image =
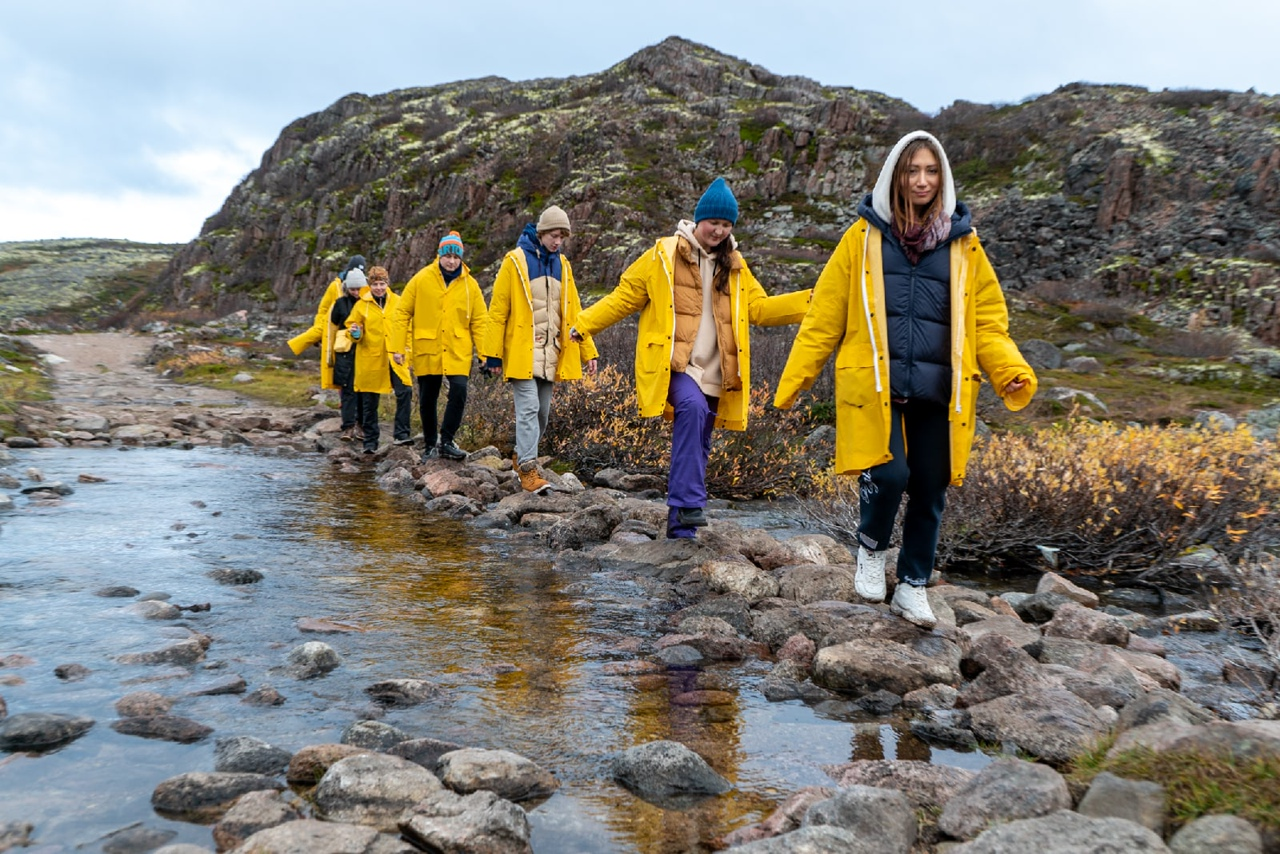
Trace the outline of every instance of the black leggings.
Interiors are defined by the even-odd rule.
[[[430,374],[418,376],[420,414],[423,427],[425,446],[428,450],[436,444],[437,436],[437,404],[443,380],[448,379],[448,392],[446,405],[443,417],[439,425],[439,442],[444,443],[452,442],[461,423],[467,398],[468,380],[467,375],[448,375]]]

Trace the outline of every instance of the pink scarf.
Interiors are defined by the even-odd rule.
[[[937,246],[950,232],[950,218],[940,211],[932,221],[911,227],[904,232],[896,221],[892,223],[891,229],[901,246],[911,265],[917,265],[922,257]]]

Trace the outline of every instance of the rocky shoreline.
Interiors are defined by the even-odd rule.
[[[910,722],[910,731],[928,744],[1002,754],[979,772],[908,759],[848,761],[832,756],[830,785],[785,794],[772,816],[725,834],[716,844],[744,852],[927,851],[1279,851],[1278,833],[1233,817],[1205,817],[1177,829],[1160,784],[1099,774],[1086,789],[1062,774],[1067,764],[1103,739],[1114,739],[1113,754],[1138,745],[1153,751],[1280,755],[1280,721],[1274,721],[1277,674],[1264,657],[1238,645],[1223,657],[1218,619],[1188,602],[1181,612],[1152,618],[1047,572],[1034,593],[989,593],[960,584],[938,583],[927,594],[940,623],[928,632],[857,598],[853,588],[854,559],[846,547],[825,535],[803,534],[783,539],[735,523],[715,505],[698,540],[665,540],[661,483],[619,471],[596,472],[588,483],[546,470],[554,488],[541,496],[523,492],[510,462],[492,447],[473,452],[466,461],[423,460],[412,447],[385,447],[371,460],[338,440],[338,421],[325,409],[289,414],[253,408],[169,412],[125,423],[103,413],[60,416],[58,431],[39,440],[12,436],[0,453],[0,501],[56,504],[80,486],[47,482],[39,470],[23,464],[23,449],[41,446],[247,445],[267,449],[322,452],[330,466],[375,477],[379,487],[413,506],[547,549],[557,566],[627,577],[669,608],[666,634],[607,667],[622,678],[667,680],[673,703],[711,713],[727,699],[705,667],[764,660],[773,668],[761,688],[770,701],[822,704]],[[150,803],[159,815],[212,825],[210,846],[168,845],[163,833],[136,826],[113,835],[111,851],[210,852],[522,852],[532,850],[527,812],[560,785],[549,771],[519,754],[420,737],[372,719],[353,722],[336,744],[314,744],[292,753],[247,735],[216,734],[199,722],[170,714],[175,698],[137,690],[116,701],[117,732],[186,743],[216,736],[215,767],[186,769],[155,787]],[[673,741],[651,741],[613,757],[612,780],[664,809],[680,809],[727,792],[733,785],[693,751]],[[38,753],[70,743],[97,724],[87,717],[8,708],[0,691],[0,750]],[[176,624],[169,643],[137,656],[137,662],[194,670],[219,639]],[[384,709],[424,703],[438,690],[427,681],[402,677],[367,686],[365,694]],[[343,663],[329,644],[310,640],[287,653],[292,677],[320,679]],[[131,600],[136,617],[174,624],[188,609],[126,587],[97,593]],[[284,701],[273,689],[228,676],[202,688],[266,706]],[[19,820],[0,821],[0,851],[39,844],[39,828]],[[35,663],[0,650],[0,687]],[[262,576],[230,569],[221,583],[253,586]],[[83,665],[60,665],[59,679],[75,680]],[[303,631],[340,633],[345,627],[317,622]],[[885,572],[894,585],[892,555]]]
[[[1239,819],[1201,818],[1163,842],[1172,824],[1160,785],[1101,774],[1085,791],[1075,791],[1059,770],[1102,738],[1115,736],[1114,752],[1141,744],[1155,751],[1211,750],[1280,752],[1280,725],[1267,701],[1277,677],[1261,657],[1238,648],[1226,662],[1198,639],[1221,629],[1211,613],[1193,610],[1156,619],[1101,602],[1095,593],[1047,573],[1034,593],[987,593],[957,584],[938,584],[928,592],[940,625],[926,632],[890,614],[885,606],[860,604],[853,590],[853,558],[844,546],[821,534],[780,539],[711,514],[711,525],[694,541],[662,539],[666,508],[652,484],[616,471],[599,472],[590,486],[549,471],[556,488],[541,496],[522,492],[510,462],[489,447],[463,461],[422,460],[411,448],[383,448],[371,468],[380,486],[414,506],[546,546],[559,566],[628,575],[671,608],[668,633],[613,670],[632,678],[663,677],[673,685],[673,704],[711,710],[724,700],[703,666],[753,660],[774,661],[763,689],[769,700],[846,704],[874,714],[908,716],[912,732],[930,744],[970,749],[997,746],[1003,757],[977,772],[914,760],[869,760],[831,764],[832,787],[791,792],[771,817],[723,836],[719,843],[743,851],[927,851],[1096,851],[1100,840],[1134,851],[1277,850],[1280,840]],[[151,796],[157,814],[211,823],[213,846],[220,851],[531,851],[526,811],[559,785],[548,771],[518,754],[420,738],[377,721],[356,721],[337,744],[314,744],[293,754],[249,736],[218,736],[214,769],[190,769],[160,784]],[[675,742],[649,742],[615,757],[612,778],[640,797],[671,810],[720,794],[732,786],[695,753]],[[173,698],[137,691],[117,701],[117,732],[181,742],[209,738],[209,727],[169,714]],[[86,718],[12,709],[0,721],[0,748],[38,752],[70,742],[95,724]],[[314,443],[334,466],[368,472],[367,458],[340,442],[330,424],[319,421],[287,442],[263,435],[264,444]],[[218,639],[187,629],[187,637],[140,656],[148,662],[192,668]],[[417,704],[433,696],[430,682],[397,678],[367,687],[366,693],[385,708]],[[329,645],[313,640],[288,653],[294,676],[319,678],[342,663]],[[38,829],[19,821],[0,825],[0,849],[39,842]],[[233,677],[208,690],[244,694],[243,702],[269,704],[281,701],[269,688],[250,693]],[[150,598],[131,606],[143,619],[176,620],[183,610]],[[0,461],[5,471],[20,469],[23,442],[10,442]],[[58,502],[60,489],[22,487],[29,501]],[[156,849],[171,854],[211,850],[180,844]],[[21,672],[21,656],[8,656],[4,672]],[[145,839],[112,850],[155,850]],[[126,588],[99,594],[139,598]],[[236,576],[225,583],[252,584],[260,579]],[[41,473],[29,468],[24,475],[38,487]]]

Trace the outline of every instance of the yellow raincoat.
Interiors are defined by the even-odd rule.
[[[412,350],[414,375],[469,375],[476,344],[482,342],[487,320],[487,311],[480,287],[464,263],[458,276],[446,287],[438,259],[412,276],[401,295],[395,311],[390,314],[393,322],[389,345],[390,353]]]
[[[673,416],[666,401],[670,379],[675,327],[673,264],[678,237],[661,238],[623,273],[616,288],[607,296],[581,313],[573,326],[583,334],[597,333],[634,312],[640,311],[635,368],[638,401],[641,417]],[[724,392],[719,401],[715,426],[740,431],[746,428],[749,402],[750,376],[749,325],[768,326],[797,323],[804,317],[812,292],[808,290],[774,296],[769,296],[744,263],[729,276],[730,294],[741,384],[739,389]]]
[[[388,367],[393,370],[406,385],[412,383],[407,365],[396,365],[390,358],[393,352],[405,352],[390,349],[391,321],[400,298],[388,289],[385,306],[380,307],[367,287],[362,290],[360,299],[353,308],[345,323],[347,330],[355,323],[361,326],[362,334],[355,344],[355,371],[353,391],[385,394],[393,392]]]
[[[328,389],[337,388],[332,379],[332,367],[329,347],[336,332],[329,319],[333,303],[343,295],[343,286],[341,278],[335,277],[322,296],[312,327],[289,341],[288,345],[295,355],[300,355],[312,344],[321,345],[322,350],[320,362],[321,370],[321,387]]]
[[[517,248],[506,254],[494,283],[481,356],[502,358],[505,379],[532,379],[534,362],[533,303],[527,263],[523,249]],[[597,358],[597,349],[589,336],[580,344],[569,337],[569,329],[575,326],[581,307],[569,260],[561,257],[560,354],[555,377],[556,381],[581,379],[582,375],[582,362]]]
[[[861,218],[847,230],[815,285],[812,306],[801,325],[776,392],[775,406],[790,409],[800,392],[810,387],[832,352],[836,352],[835,386],[837,425],[835,471],[852,475],[890,460],[889,445],[891,410],[888,351],[882,254],[882,232]],[[1037,378],[1008,334],[1008,314],[1001,287],[975,232],[954,240],[950,246],[952,388],[950,410],[951,484],[962,484],[975,430],[977,397],[982,380],[980,370],[987,374],[998,394],[1013,380],[1026,379],[1028,385],[1004,398],[1005,405],[1014,412],[1028,405],[1037,388]]]

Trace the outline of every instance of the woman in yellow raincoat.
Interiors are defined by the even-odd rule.
[[[908,495],[891,610],[923,628],[936,623],[925,590],[933,568],[947,486],[962,482],[975,430],[977,396],[984,371],[1009,409],[1023,409],[1036,391],[1037,379],[1009,335],[1007,310],[1000,285],[972,227],[969,208],[956,200],[952,172],[940,142],[927,132],[915,131],[901,138],[889,154],[873,190],[858,207],[860,218],[847,230],[816,284],[811,308],[800,327],[776,393],[775,405],[789,409],[800,392],[810,387],[831,354],[836,353],[836,472],[860,476],[858,554],[855,587],[860,597],[877,602],[886,598],[885,554],[903,495]]]
[[[692,538],[707,522],[704,511],[707,502],[706,471],[714,425],[740,431],[746,428],[750,380],[749,325],[783,325],[800,321],[809,303],[809,290],[770,297],[748,269],[731,234],[738,217],[738,203],[723,178],[717,178],[698,200],[692,220],[680,220],[673,235],[661,238],[625,271],[613,292],[578,315],[572,334],[595,334],[636,311],[640,312],[635,363],[637,391],[641,416],[665,415],[673,421],[671,467],[668,482],[668,538]]]
[[[367,289],[356,299],[348,295],[336,301],[330,317],[336,325],[345,328],[356,343],[348,354],[352,359],[340,359],[335,365],[335,378],[347,385],[349,369],[349,387],[355,393],[363,431],[363,450],[367,455],[377,452],[380,433],[378,414],[380,395],[394,391],[396,398],[394,437],[397,443],[404,444],[410,440],[410,420],[412,393],[408,368],[393,361],[390,346],[391,319],[400,298],[389,290],[389,275],[383,267],[370,268]],[[348,275],[347,286],[355,275],[354,271]]]

